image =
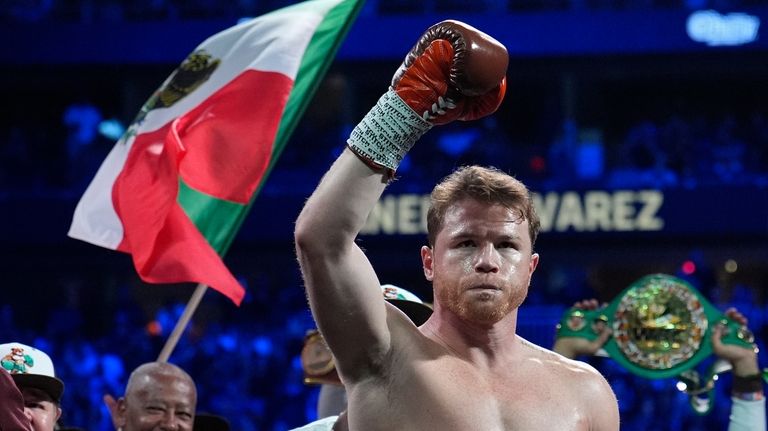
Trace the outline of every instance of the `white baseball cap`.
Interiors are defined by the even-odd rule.
[[[64,387],[63,382],[56,377],[52,360],[46,353],[33,347],[17,342],[0,344],[0,367],[10,373],[16,385],[20,389],[26,387],[37,388],[51,396],[54,401],[60,402]]]
[[[390,284],[383,284],[381,287],[384,298],[403,312],[413,321],[416,326],[419,326],[426,322],[431,315],[433,310],[430,305],[424,302],[413,293],[403,288]]]

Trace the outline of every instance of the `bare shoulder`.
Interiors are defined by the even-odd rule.
[[[567,358],[555,352],[528,342],[524,341],[530,349],[531,357],[538,360],[544,368],[540,374],[547,376],[542,378],[557,386],[562,392],[567,393],[568,399],[577,400],[590,424],[589,428],[593,430],[619,430],[619,420],[618,403],[613,391],[605,378],[592,366],[584,362]]]
[[[583,389],[579,392],[591,392],[595,390],[609,393],[613,397],[613,392],[603,375],[593,367],[586,362],[570,359],[555,352],[522,339],[522,341],[530,350],[534,358],[541,362],[542,366],[547,368],[546,372],[558,380],[570,383],[575,383],[574,389]]]

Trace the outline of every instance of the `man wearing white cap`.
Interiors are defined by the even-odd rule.
[[[63,381],[55,377],[54,364],[46,353],[33,347],[16,342],[0,344],[0,368],[11,375],[14,383],[23,395],[24,412],[32,431],[53,431],[61,414],[60,402],[64,387]]]

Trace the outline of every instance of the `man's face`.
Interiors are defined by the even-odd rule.
[[[152,374],[143,377],[134,390],[119,401],[118,408],[119,421],[124,431],[163,431],[167,430],[182,431],[192,431],[196,401],[196,393],[194,387],[187,381],[177,376]]]
[[[487,205],[472,199],[464,199],[455,204],[446,212],[442,228],[437,234],[433,248],[422,247],[422,257],[426,279],[432,281],[436,300],[439,304],[467,321],[485,325],[496,323],[520,305],[526,297],[531,276],[538,263],[538,255],[532,253],[527,221],[521,218],[520,213],[499,205]]]
[[[25,407],[24,411],[31,424],[34,431],[53,431],[55,425],[61,414],[61,410],[58,405],[46,392],[36,388],[21,387]]]

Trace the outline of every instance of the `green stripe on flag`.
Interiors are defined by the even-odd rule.
[[[199,230],[218,254],[223,256],[229,248],[255,199],[261,189],[299,121],[309,104],[332,62],[338,50],[364,4],[364,0],[343,1],[329,11],[317,28],[302,58],[293,88],[285,107],[276,136],[269,165],[257,189],[247,206],[215,198],[191,188],[180,179],[180,187],[177,201]]]
[[[248,211],[248,206],[219,199],[197,191],[187,185],[179,177],[179,194],[177,199],[186,213],[211,246],[219,255],[223,255],[230,243],[233,236],[233,232],[237,232],[243,219]]]
[[[274,147],[273,154],[268,173],[274,165],[307,107],[330,66],[335,55],[363,5],[365,0],[344,1],[330,10],[318,27],[306,50],[298,71],[294,87],[287,102],[277,134]]]

